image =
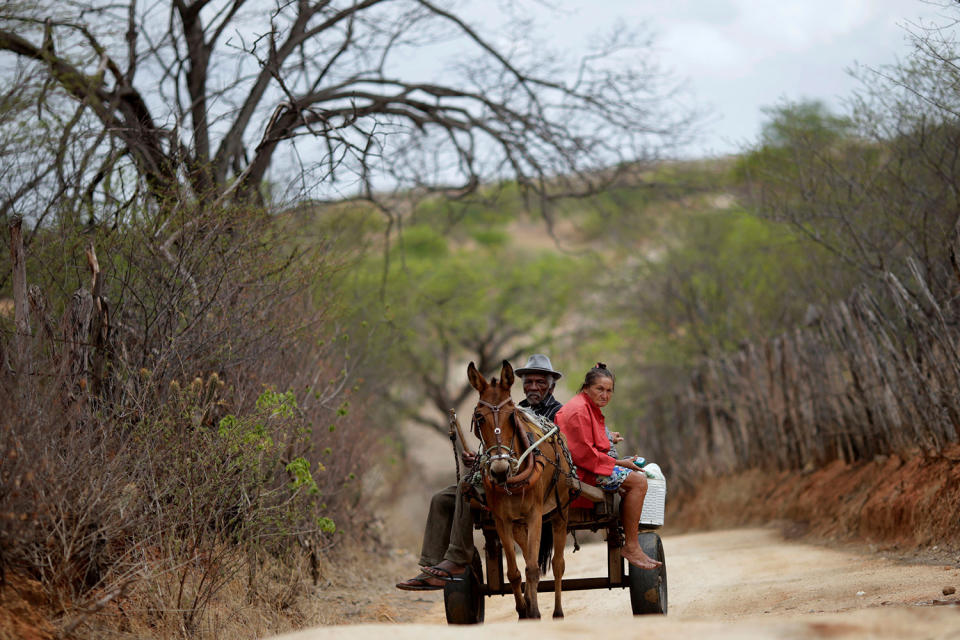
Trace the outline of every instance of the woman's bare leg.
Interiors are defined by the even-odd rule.
[[[641,472],[631,472],[624,481],[620,489],[622,495],[621,506],[621,514],[625,537],[622,555],[632,564],[644,569],[657,569],[662,563],[649,557],[640,546],[638,540],[639,521],[647,488],[647,482],[645,474]]]

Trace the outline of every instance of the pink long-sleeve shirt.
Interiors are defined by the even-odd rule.
[[[557,414],[555,420],[566,438],[574,464],[577,466],[579,477],[585,482],[595,484],[595,475],[610,475],[613,471],[616,462],[608,453],[611,447],[610,441],[606,434],[605,419],[599,407],[584,393],[580,392],[564,405]]]

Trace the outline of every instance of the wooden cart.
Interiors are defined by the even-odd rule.
[[[568,531],[588,530],[605,532],[607,547],[606,576],[562,579],[563,592],[590,589],[629,588],[631,608],[635,615],[667,613],[667,571],[661,540],[654,527],[641,524],[639,542],[647,555],[663,563],[658,570],[642,570],[625,562],[620,553],[623,544],[624,534],[619,515],[619,496],[603,492],[595,487],[583,484],[580,494],[594,503],[592,508],[570,507]],[[465,580],[448,582],[443,590],[447,622],[451,624],[477,624],[484,620],[484,599],[488,596],[513,594],[504,573],[503,549],[490,512],[474,508],[474,526],[483,532],[485,542],[482,561],[480,552],[475,555],[472,569]],[[540,580],[538,592],[554,592],[554,579]]]

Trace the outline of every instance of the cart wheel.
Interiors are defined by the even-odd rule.
[[[482,564],[478,555],[474,555],[472,570],[467,572],[464,580],[447,582],[444,588],[444,601],[447,624],[477,624],[483,622],[485,611],[484,597],[481,582],[478,577],[482,575]]]
[[[658,570],[644,570],[629,563],[629,581],[630,597],[632,610],[634,615],[651,614],[666,614],[668,605],[667,598],[667,576],[666,565],[661,540],[655,532],[641,532],[638,537],[639,544],[647,555],[663,563]]]

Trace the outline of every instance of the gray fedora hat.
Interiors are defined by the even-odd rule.
[[[562,373],[553,369],[550,359],[545,354],[532,354],[523,367],[515,370],[516,374],[522,376],[529,373],[540,373],[552,375],[557,380],[562,377]]]

